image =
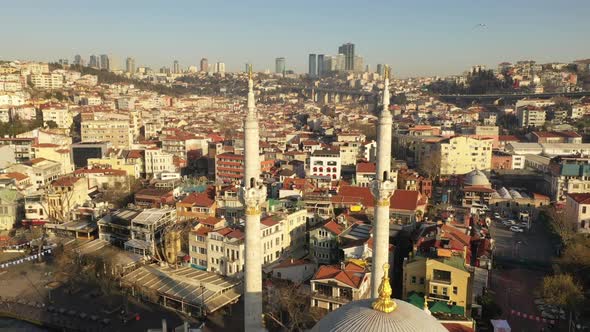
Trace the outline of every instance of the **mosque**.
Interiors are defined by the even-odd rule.
[[[392,290],[389,280],[389,201],[396,187],[390,177],[391,170],[392,118],[389,108],[389,89],[388,68],[386,68],[383,96],[383,108],[379,115],[377,145],[377,167],[376,178],[371,184],[371,191],[376,203],[373,233],[373,265],[371,299],[354,301],[328,314],[313,327],[312,331],[353,332],[372,331],[395,332],[429,332],[448,331],[445,327],[429,314],[427,306],[422,310],[407,302],[392,298]],[[261,272],[262,264],[260,253],[263,252],[259,236],[261,208],[266,199],[266,191],[260,180],[259,143],[259,133],[258,116],[255,104],[253,88],[252,69],[250,65],[249,70],[247,112],[244,122],[245,172],[240,194],[240,198],[246,209],[244,294],[245,316],[245,332],[264,331],[263,323],[262,276]]]

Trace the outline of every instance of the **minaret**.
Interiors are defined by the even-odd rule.
[[[371,191],[375,200],[375,207],[373,227],[373,237],[372,270],[371,298],[378,298],[379,294],[379,285],[385,272],[380,268],[389,262],[389,217],[390,199],[396,186],[390,179],[391,167],[392,122],[392,116],[389,110],[389,67],[385,66],[383,101],[383,109],[379,115],[377,145],[376,177],[371,186]]]
[[[262,264],[261,260],[262,250],[260,228],[261,206],[266,200],[266,191],[260,180],[259,137],[259,129],[254,97],[252,74],[252,66],[249,64],[249,86],[247,107],[248,111],[244,121],[244,147],[245,165],[244,178],[239,198],[245,207],[245,259],[244,278],[245,332],[264,331],[262,323]]]

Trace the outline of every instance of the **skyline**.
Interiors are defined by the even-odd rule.
[[[355,53],[362,56],[373,72],[379,62],[390,64],[395,77],[446,75],[459,74],[473,65],[482,64],[492,69],[502,61],[535,60],[542,63],[555,61],[566,62],[590,57],[590,45],[576,38],[577,32],[590,30],[590,22],[575,18],[578,13],[590,8],[590,3],[579,1],[519,3],[513,4],[507,1],[496,1],[492,3],[476,3],[463,0],[445,4],[430,0],[414,4],[395,2],[375,1],[368,5],[354,2],[322,3],[321,8],[310,1],[280,4],[257,0],[246,3],[234,2],[222,4],[211,2],[194,3],[182,1],[173,7],[152,1],[146,2],[133,1],[122,4],[106,0],[93,8],[74,8],[66,1],[45,2],[27,1],[6,4],[1,19],[14,32],[6,36],[4,51],[0,55],[1,60],[16,59],[54,61],[60,58],[71,60],[77,53],[87,60],[90,55],[111,54],[117,58],[120,67],[128,56],[136,58],[136,67],[148,66],[156,70],[163,66],[171,67],[176,59],[184,70],[190,65],[198,65],[201,58],[208,58],[210,63],[225,62],[228,71],[242,71],[246,62],[252,62],[256,71],[274,70],[275,58],[286,57],[286,68],[305,74],[309,53],[335,55],[340,44],[350,42],[355,44]]]

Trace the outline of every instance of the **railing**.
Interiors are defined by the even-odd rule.
[[[335,297],[323,294],[316,291],[312,293],[312,298],[322,299],[323,300],[328,300],[326,301],[342,304],[346,304],[352,301],[352,299],[341,297]]]
[[[446,301],[450,300],[450,297],[446,295],[430,293],[428,294],[428,298],[433,299],[443,300]]]

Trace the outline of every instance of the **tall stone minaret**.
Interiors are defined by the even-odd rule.
[[[392,127],[392,116],[389,110],[389,67],[386,65],[385,70],[383,100],[383,109],[379,115],[377,145],[376,177],[371,186],[371,191],[375,199],[375,212],[373,226],[373,245],[372,262],[373,270],[372,272],[371,297],[376,299],[379,295],[378,289],[384,273],[381,268],[384,264],[389,263],[389,217],[390,199],[396,186],[390,179],[391,167]]]
[[[244,121],[244,147],[245,165],[244,178],[239,198],[245,207],[245,258],[244,281],[245,327],[245,332],[264,331],[262,323],[262,260],[262,250],[260,228],[261,207],[266,200],[266,190],[261,183],[260,178],[259,139],[259,129],[254,97],[252,74],[252,66],[249,64],[249,71],[248,111]]]

